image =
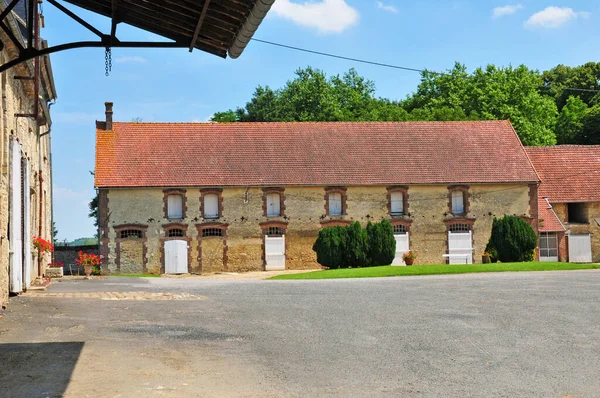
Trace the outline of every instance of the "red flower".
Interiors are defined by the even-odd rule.
[[[78,259],[76,259],[77,264],[80,266],[90,265],[92,266],[101,264],[100,263],[100,256],[95,254],[90,254],[82,252],[84,251],[79,251],[79,255]]]
[[[33,246],[42,252],[46,252],[50,253],[54,251],[54,247],[52,243],[43,239],[39,237],[34,236],[33,239]]]

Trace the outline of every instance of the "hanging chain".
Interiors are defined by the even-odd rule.
[[[111,49],[110,47],[106,47],[105,52],[105,76],[108,76],[112,69],[112,58]]]

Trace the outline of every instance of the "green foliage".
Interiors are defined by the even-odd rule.
[[[367,235],[367,231],[363,229],[358,221],[354,221],[350,226],[346,227],[346,244],[344,249],[345,259],[345,265],[350,268],[367,266],[367,252],[368,248]]]
[[[98,215],[99,195],[97,191],[96,194],[89,203],[88,206],[90,211],[89,212],[88,217],[93,218],[94,220],[94,226],[98,228]]]
[[[558,118],[555,131],[556,131],[557,141],[558,144],[570,144],[578,142],[582,137],[584,130],[584,122],[589,107],[578,97],[570,96],[561,111]]]
[[[366,229],[368,241],[368,253],[369,265],[373,266],[382,265],[387,265],[391,264],[395,256],[396,244],[393,232],[393,228],[388,220],[382,220],[381,222],[373,224],[369,222]]]
[[[492,263],[496,263],[498,260],[498,252],[497,250],[490,241],[489,241],[486,246],[485,251],[490,253],[491,254],[490,258],[490,262]]]
[[[589,145],[600,145],[600,105],[596,105],[587,110],[583,123],[583,130],[580,136],[578,144]]]
[[[525,221],[519,217],[507,215],[500,219],[494,218],[490,240],[487,246],[495,248],[498,254],[498,259],[503,262],[514,262],[531,261],[534,249],[537,247],[537,235],[531,226]]]
[[[227,110],[229,111],[220,112],[216,112],[210,119],[210,121],[215,122],[235,122],[239,121],[238,118],[237,114],[232,110]]]
[[[344,251],[346,246],[347,231],[345,227],[334,226],[321,229],[313,248],[317,255],[317,261],[318,263],[331,269],[335,269],[344,267],[346,259]]]
[[[559,65],[542,73],[543,84],[542,94],[551,97],[555,102],[560,111],[567,103],[570,96],[577,95],[587,106],[592,106],[600,103],[600,92],[596,91],[575,91],[570,89],[576,88],[590,90],[600,90],[600,63],[590,62],[574,67]]]

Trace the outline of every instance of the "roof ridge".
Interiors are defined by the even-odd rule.
[[[236,125],[251,125],[266,124],[270,125],[281,124],[287,124],[291,125],[296,124],[436,124],[440,125],[449,124],[466,124],[499,123],[510,122],[504,119],[502,120],[479,120],[457,121],[286,121],[268,122],[264,121],[260,122],[214,122],[210,121],[202,122],[172,122],[168,121],[140,122],[130,122],[114,121],[113,124],[131,125],[152,124],[156,125],[167,124],[184,125],[182,124],[203,125],[219,125],[223,126]]]

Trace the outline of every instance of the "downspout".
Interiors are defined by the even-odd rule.
[[[256,31],[272,6],[276,0],[256,0],[254,6],[250,11],[246,20],[241,27],[232,44],[228,50],[228,54],[230,58],[235,59],[239,57],[242,53]]]

